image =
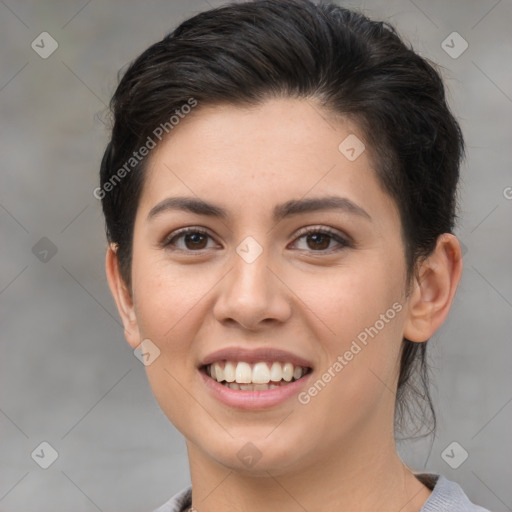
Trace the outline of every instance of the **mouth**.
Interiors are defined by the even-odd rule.
[[[239,347],[227,347],[210,354],[200,361],[198,368],[200,374],[208,392],[213,398],[230,407],[245,410],[262,410],[282,405],[300,392],[308,383],[314,370],[313,363],[291,352],[265,347],[250,349]]]
[[[266,391],[286,386],[303,378],[312,371],[312,367],[293,364],[292,362],[270,361],[269,360],[252,363],[247,361],[224,360],[220,360],[212,363],[200,366],[200,370],[210,378],[223,386],[233,390],[246,391]]]

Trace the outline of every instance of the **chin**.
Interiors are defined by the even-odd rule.
[[[282,435],[272,439],[268,427],[264,434],[259,436],[246,434],[242,436],[219,440],[219,442],[212,442],[211,438],[202,440],[201,450],[214,461],[228,469],[244,475],[256,477],[263,477],[283,475],[297,470],[302,465],[300,461],[306,458],[308,447],[304,445],[304,436],[293,437],[283,430]],[[314,453],[314,447],[311,447],[310,453]]]

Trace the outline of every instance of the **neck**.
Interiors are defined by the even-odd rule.
[[[315,452],[298,467],[277,474],[270,468],[262,470],[257,475],[222,466],[191,443],[187,442],[193,493],[192,505],[202,512],[218,512],[226,510],[243,510],[249,512],[278,509],[283,512],[303,510],[352,512],[360,510],[399,510],[403,512],[418,512],[432,491],[420,482],[398,457],[392,434],[389,443],[382,443],[382,432],[369,436],[361,431],[359,436],[350,436],[351,442],[337,450],[329,448],[328,453]]]

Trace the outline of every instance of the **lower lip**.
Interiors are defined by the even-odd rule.
[[[312,374],[311,372],[296,381],[271,389],[260,391],[252,391],[234,390],[219,383],[210,377],[203,371],[199,370],[204,382],[215,398],[226,405],[240,409],[251,410],[263,409],[278,405],[293,397],[298,395],[300,391],[306,384]]]

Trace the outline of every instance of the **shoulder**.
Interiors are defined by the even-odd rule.
[[[490,511],[471,502],[464,492],[460,485],[447,479],[443,475],[427,474],[414,475],[426,485],[432,489],[431,494],[419,512],[490,512]]]
[[[472,503],[458,484],[445,478],[444,476],[432,474],[420,474],[415,476],[433,491],[419,512],[490,512],[489,510]],[[191,487],[187,487],[175,495],[168,501],[158,508],[152,512],[182,512],[191,506],[191,495],[192,491]]]
[[[153,511],[154,512],[182,512],[188,509],[191,505],[191,496],[192,490],[190,486],[175,494],[169,501],[168,501]]]

